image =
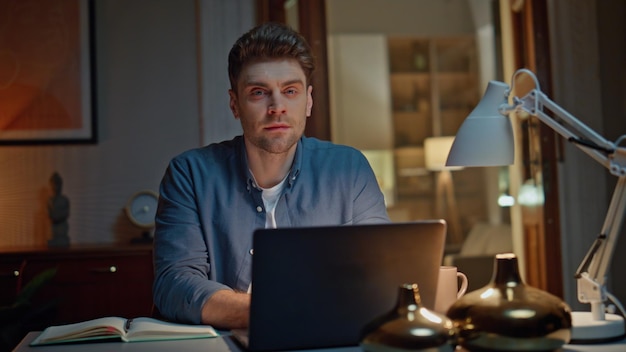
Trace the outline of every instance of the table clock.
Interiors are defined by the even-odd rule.
[[[155,218],[158,200],[158,195],[156,192],[149,190],[142,190],[132,195],[129,199],[125,207],[125,212],[131,223],[143,231],[141,237],[134,238],[130,241],[133,243],[152,243],[153,240],[152,231],[155,225]]]

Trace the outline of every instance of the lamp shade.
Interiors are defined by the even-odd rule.
[[[514,159],[514,138],[510,119],[499,112],[499,106],[507,103],[505,93],[508,87],[504,82],[490,81],[483,97],[479,103],[465,120],[457,133],[446,163],[447,166],[497,166],[513,164]]]

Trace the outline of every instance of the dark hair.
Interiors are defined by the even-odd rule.
[[[276,23],[264,23],[250,30],[239,38],[232,47],[228,57],[228,71],[231,87],[236,92],[238,79],[242,69],[247,64],[261,60],[279,58],[292,58],[298,61],[306,76],[306,85],[310,84],[315,65],[314,58],[311,52],[311,49],[304,37],[287,25]]]

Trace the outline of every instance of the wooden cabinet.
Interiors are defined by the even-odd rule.
[[[8,306],[14,302],[17,294],[18,289],[21,285],[23,268],[24,263],[21,258],[9,257],[4,254],[0,254],[0,306]]]
[[[34,305],[57,301],[56,314],[53,319],[52,324],[61,324],[91,319],[106,316],[119,316],[126,317],[147,316],[151,315],[153,271],[151,246],[136,245],[138,246],[104,246],[74,247],[66,249],[31,248],[0,249],[0,304],[6,304],[13,301],[17,292],[34,277],[49,268],[57,268],[55,276],[35,297]]]

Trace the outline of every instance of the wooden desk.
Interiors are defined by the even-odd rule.
[[[75,352],[88,350],[91,352],[110,352],[114,351],[137,352],[150,352],[171,351],[186,352],[190,351],[233,352],[244,352],[229,336],[205,339],[179,340],[152,342],[141,342],[131,343],[115,342],[84,344],[30,347],[29,344],[40,332],[32,332],[27,335],[15,349],[14,352]],[[626,340],[610,344],[594,345],[566,345],[560,352],[622,352],[626,351]],[[362,351],[359,346],[350,347],[308,350],[302,350],[299,352],[358,352]],[[459,352],[464,351],[459,348]]]
[[[137,352],[169,352],[173,351],[184,352],[188,352],[192,351],[196,352],[246,352],[228,336],[214,338],[182,340],[176,340],[152,342],[138,342],[134,343],[114,342],[82,344],[30,347],[28,344],[41,332],[30,332],[12,352],[81,352],[85,351],[94,352],[112,352],[116,351]],[[309,350],[301,350],[298,352],[359,352],[363,351],[358,347],[353,347]]]

